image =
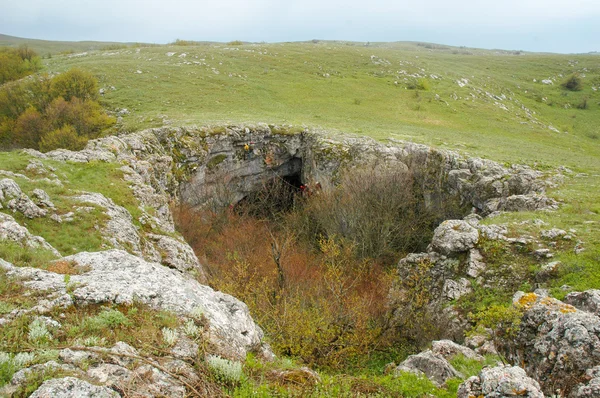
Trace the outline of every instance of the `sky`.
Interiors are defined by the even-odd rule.
[[[85,40],[106,41],[168,43],[177,39],[225,42],[235,40],[262,42],[304,41],[313,39],[369,42],[386,41],[419,41],[450,45],[495,49],[572,53],[600,51],[600,0],[594,0],[383,0],[213,0],[0,0],[0,33],[14,36],[50,40],[80,41]]]

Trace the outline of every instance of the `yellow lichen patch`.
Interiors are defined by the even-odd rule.
[[[538,298],[538,295],[534,293],[525,293],[518,301],[518,306],[528,309],[532,307],[536,302]]]

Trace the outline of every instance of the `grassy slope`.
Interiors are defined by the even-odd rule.
[[[131,45],[134,43],[101,42],[97,41],[80,41],[76,42],[70,41],[52,41],[24,38],[1,34],[0,35],[0,46],[17,47],[21,45],[26,45],[42,56],[52,55],[62,53],[81,52],[99,50],[111,48],[126,47]]]

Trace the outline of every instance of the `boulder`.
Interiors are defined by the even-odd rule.
[[[553,298],[534,293],[520,293],[515,296],[516,305],[524,310],[519,330],[515,338],[503,341],[498,348],[511,362],[521,364],[529,375],[540,382],[544,393],[552,396],[558,388],[565,397],[572,393],[577,381],[584,377],[587,370],[600,364],[600,318],[591,313],[582,311]]]
[[[447,220],[443,222],[435,229],[431,244],[432,250],[444,255],[449,255],[468,251],[473,248],[478,241],[479,237],[479,233],[477,229],[464,220]]]
[[[11,210],[21,212],[26,218],[37,218],[46,216],[47,210],[42,209],[35,204],[27,195],[22,192],[20,187],[14,180],[7,178],[0,180],[0,206],[4,205]]]
[[[425,376],[437,385],[442,386],[449,378],[459,378],[464,377],[442,356],[434,353],[430,350],[428,350],[415,355],[411,355],[399,365],[395,370],[396,375],[400,372],[408,372]]]
[[[460,385],[457,394],[457,398],[474,398],[472,397],[485,398],[517,397],[536,398],[543,398],[544,394],[542,393],[538,382],[528,377],[524,370],[517,366],[511,366],[508,365],[482,369],[478,376],[474,376],[468,379]]]
[[[438,341],[433,341],[431,350],[434,354],[439,355],[448,360],[449,360],[458,355],[462,355],[466,358],[481,361],[485,360],[482,356],[478,354],[470,348],[460,345],[450,340],[440,340]]]

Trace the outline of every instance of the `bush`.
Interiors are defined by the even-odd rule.
[[[41,70],[41,60],[33,50],[32,50],[25,45],[17,49],[5,47],[0,47],[0,85],[10,81],[16,80]]]
[[[52,79],[51,89],[51,93],[54,98],[61,97],[68,101],[75,97],[76,97],[82,100],[97,100],[99,95],[98,87],[96,78],[90,73],[80,69],[74,68],[57,76]]]
[[[581,77],[577,74],[572,74],[571,76],[564,81],[561,85],[564,88],[571,91],[581,91],[583,88],[583,83]]]
[[[239,383],[243,375],[241,362],[233,361],[213,355],[209,355],[206,359],[207,365],[217,379],[224,383],[232,385]]]
[[[386,166],[352,171],[342,176],[338,187],[331,191],[323,192],[313,196],[304,209],[307,215],[318,227],[313,233],[321,233],[327,236],[338,236],[356,244],[357,254],[361,257],[371,257],[375,258],[389,256],[396,257],[398,253],[423,249],[424,242],[429,242],[436,217],[432,212],[424,207],[415,189],[412,173],[407,171]]]
[[[83,148],[88,139],[97,138],[101,132],[115,123],[115,118],[107,115],[97,101],[97,85],[94,77],[90,73],[75,69],[55,77],[41,76],[32,80],[7,83],[0,88],[0,147],[7,149],[18,147],[42,148],[41,140],[45,138],[43,147],[45,151],[60,147],[75,150]]]
[[[73,150],[80,150],[84,148],[88,140],[86,137],[79,136],[74,128],[70,124],[63,127],[45,134],[41,139],[39,146],[40,151],[46,152],[59,148]]]

